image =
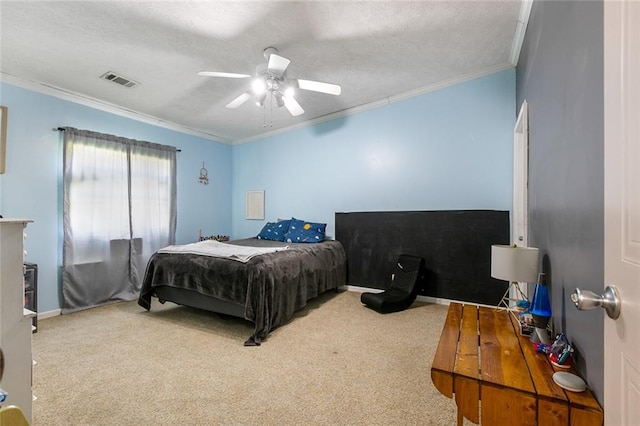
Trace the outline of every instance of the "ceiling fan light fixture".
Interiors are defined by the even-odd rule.
[[[267,90],[272,91],[277,91],[279,88],[279,83],[277,79],[273,78],[266,78],[265,81]]]
[[[267,93],[264,91],[256,98],[256,104],[257,106],[262,107],[266,98]]]
[[[287,86],[284,92],[284,95],[288,97],[293,97],[295,94],[295,90],[292,86]]]
[[[283,99],[283,95],[279,92],[275,92],[275,98],[277,107],[283,107],[285,104]]]
[[[258,77],[252,80],[252,88],[254,93],[257,95],[265,93],[266,89],[266,84],[263,78]]]

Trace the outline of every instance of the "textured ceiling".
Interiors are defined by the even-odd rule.
[[[11,83],[26,83],[98,103],[168,125],[186,129],[222,142],[241,142],[332,117],[426,91],[433,87],[508,67],[517,53],[518,20],[524,3],[520,0],[440,1],[207,1],[200,2],[182,1],[41,1],[0,1],[0,68],[2,80]],[[261,54],[267,46],[276,46],[278,54],[291,60],[287,72],[289,77],[335,83],[342,87],[341,96],[298,90],[295,97],[306,113],[293,118],[285,108],[260,108],[250,101],[236,109],[225,108],[226,104],[250,88],[250,80],[197,76],[198,71],[206,70],[254,74],[257,65],[267,62]],[[109,70],[140,83],[137,87],[127,88],[98,78]]]

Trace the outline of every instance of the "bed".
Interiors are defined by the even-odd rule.
[[[317,243],[295,243],[249,238],[216,244],[224,244],[223,249],[247,253],[248,248],[256,248],[258,254],[245,257],[219,257],[203,254],[176,246],[177,252],[156,252],[149,260],[143,281],[138,304],[147,310],[151,310],[151,298],[155,295],[161,302],[170,301],[178,304],[243,318],[256,324],[254,331],[244,344],[248,346],[259,346],[270,332],[290,320],[296,311],[305,306],[309,300],[331,289],[336,289],[346,283],[346,254],[341,243],[334,240],[327,240]]]

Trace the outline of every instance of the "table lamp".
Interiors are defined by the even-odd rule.
[[[530,311],[532,315],[534,328],[535,328],[534,332],[531,337],[531,341],[539,341],[546,344],[550,344],[550,339],[546,330],[547,325],[551,316],[551,307],[548,288],[545,273],[540,273],[537,280],[531,304]]]
[[[491,276],[494,278],[509,281],[510,284],[497,307],[504,305],[506,308],[510,308],[509,301],[527,300],[527,298],[520,288],[519,282],[534,282],[538,277],[538,262],[539,252],[538,248],[526,247],[519,247],[515,245],[491,245]],[[518,297],[517,299],[509,298],[509,292],[513,288]]]

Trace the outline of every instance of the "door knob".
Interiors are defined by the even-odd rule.
[[[621,307],[621,302],[619,293],[615,286],[607,286],[604,293],[601,295],[588,290],[582,290],[577,287],[571,295],[571,299],[578,310],[589,310],[598,307],[603,307],[610,318],[615,319],[619,318]]]

